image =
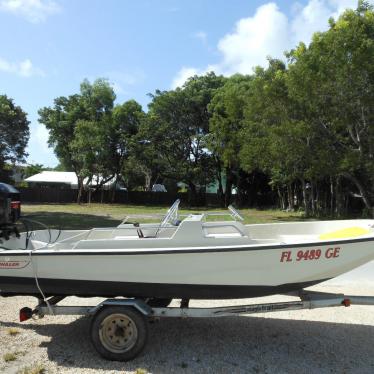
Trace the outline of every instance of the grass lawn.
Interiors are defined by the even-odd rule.
[[[80,205],[74,204],[43,204],[39,205],[29,204],[22,204],[22,215],[26,218],[32,219],[43,223],[53,228],[73,229],[116,226],[129,214],[141,214],[166,213],[167,208],[164,206],[160,207],[135,205],[105,204],[84,204]],[[295,221],[304,219],[302,213],[288,212],[277,210],[268,210],[244,209],[240,211],[245,218],[245,223],[257,223],[276,222]],[[207,211],[207,209],[192,208],[194,209],[180,209],[180,213],[192,213],[202,211]],[[226,211],[221,209],[209,209],[211,211],[220,212]],[[211,217],[212,220],[222,219],[224,217]]]

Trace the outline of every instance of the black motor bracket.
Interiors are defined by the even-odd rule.
[[[0,243],[2,243],[2,240],[6,240],[5,241],[9,240],[12,235],[13,235],[18,238],[20,237],[20,234],[18,229],[16,225],[12,224],[8,225],[0,225]]]
[[[16,225],[16,222],[20,217],[21,210],[20,195],[19,191],[12,186],[4,183],[0,183],[0,242],[9,240],[12,235],[19,237],[19,231]]]

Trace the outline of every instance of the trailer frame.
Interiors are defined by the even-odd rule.
[[[359,296],[301,290],[297,292],[286,294],[288,296],[296,296],[300,300],[292,301],[247,304],[242,305],[215,307],[188,307],[189,300],[181,300],[181,307],[152,307],[147,304],[147,299],[107,299],[96,305],[86,306],[66,306],[57,304],[65,298],[56,296],[46,300],[39,299],[38,305],[33,310],[29,308],[22,308],[20,312],[20,320],[24,321],[34,316],[41,318],[47,315],[77,315],[93,317],[90,332],[92,343],[101,356],[109,360],[127,361],[132,359],[138,355],[144,347],[147,341],[148,329],[146,323],[148,319],[171,318],[211,318],[237,316],[263,313],[336,307],[342,306],[347,307],[354,305],[374,305],[374,296]],[[129,345],[127,338],[134,340],[133,346],[122,351],[120,343]],[[109,344],[104,341],[104,335],[115,341],[112,349],[107,349]],[[116,328],[116,332],[104,334],[105,330],[111,331],[113,324]],[[127,326],[122,323],[124,319],[129,322]],[[105,324],[109,317],[111,324]]]

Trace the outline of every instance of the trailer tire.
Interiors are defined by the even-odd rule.
[[[95,314],[92,320],[90,333],[92,342],[95,349],[103,358],[114,361],[127,361],[132,359],[138,355],[143,349],[146,343],[148,335],[148,327],[146,319],[141,313],[132,307],[126,306],[115,306],[111,307],[104,307]]]

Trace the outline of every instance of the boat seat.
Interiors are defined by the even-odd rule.
[[[319,235],[319,240],[339,239],[356,237],[369,234],[370,230],[365,228],[356,226],[357,227],[351,227],[333,231]]]
[[[176,229],[177,228],[166,227],[168,228],[155,228],[151,229],[147,228],[138,228],[138,236],[142,238],[169,238],[175,233]]]
[[[86,240],[90,240],[111,239],[126,239],[124,238],[132,239],[138,237],[138,233],[135,227],[133,228],[127,228],[125,229],[117,228],[113,230],[103,229],[95,230],[91,230],[89,234],[87,235]]]

